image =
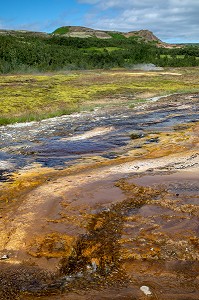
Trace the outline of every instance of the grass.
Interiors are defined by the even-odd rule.
[[[171,59],[173,57],[170,55],[161,54],[160,57],[163,58],[167,57],[167,58]],[[176,58],[179,59],[184,59],[185,55],[176,55]],[[196,57],[196,59],[199,59],[199,57]]]
[[[91,47],[89,48],[85,48],[83,49],[89,52],[90,51],[95,51],[104,52],[104,50],[107,50],[109,52],[120,50],[122,49],[118,47]]]
[[[118,33],[108,32],[108,33],[112,38],[117,39],[126,39],[126,37],[122,34]]]
[[[138,72],[123,70],[116,70],[106,71],[100,70],[96,71],[85,71],[31,75],[14,75],[0,76],[0,125],[8,124],[18,122],[38,120],[55,116],[59,116],[84,109],[85,107],[93,109],[98,106],[103,102],[102,106],[119,105],[122,103],[121,99],[125,97],[129,101],[129,105],[132,107],[140,102],[140,95],[146,92],[157,95],[163,95],[169,93],[199,91],[199,83],[198,78],[199,72],[199,68],[181,68],[177,69],[168,69],[168,74],[165,70],[163,75],[161,72]],[[176,76],[169,73],[174,73],[178,72],[182,74],[181,76]]]
[[[172,56],[171,55],[161,54],[160,57],[163,58],[167,57],[168,58],[172,58]],[[176,58],[182,58],[182,59],[186,56],[184,55],[176,55]]]
[[[63,27],[58,28],[53,32],[51,33],[54,34],[58,34],[62,35],[68,33],[69,31],[69,27],[65,26]]]

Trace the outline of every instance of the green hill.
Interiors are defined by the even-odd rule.
[[[147,42],[155,41],[157,43],[163,45],[165,44],[150,31],[148,30],[132,31],[128,32],[110,31],[97,30],[85,27],[79,26],[64,26],[58,28],[54,31],[51,33],[54,35],[63,35],[67,37],[73,37],[86,38],[93,37],[101,39],[108,39],[112,38],[121,39],[132,37],[136,37],[141,39]]]
[[[6,30],[0,30],[0,72],[1,74],[22,72],[20,73],[41,72],[63,70],[125,68],[131,68],[134,64],[147,63],[152,63],[160,67],[169,66],[175,67],[178,66],[195,66],[199,64],[199,46],[183,46],[173,47],[160,41],[153,33],[147,30],[133,31],[126,33],[111,31],[104,31],[91,29],[86,27],[74,26],[65,26],[56,29],[52,34],[38,32]]]

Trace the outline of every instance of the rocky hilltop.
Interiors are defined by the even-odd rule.
[[[137,36],[144,39],[148,41],[155,41],[159,43],[163,43],[160,39],[153,34],[154,33],[148,30],[140,30],[138,31],[131,31],[127,33],[124,33],[125,38],[126,37]]]
[[[113,37],[118,38],[120,37],[127,38],[134,36],[148,41],[155,41],[159,43],[162,43],[162,41],[154,35],[152,31],[146,30],[133,31],[127,32],[113,31],[109,31],[97,30],[90,28],[79,26],[64,26],[57,29],[52,33],[55,34],[60,34],[65,36],[76,37],[86,38],[89,37],[95,37],[103,39],[108,39]]]
[[[178,45],[168,44],[162,41],[156,36],[155,37],[154,33],[148,30],[131,31],[127,32],[116,31],[96,30],[91,28],[80,26],[64,26],[59,28],[58,28],[51,34],[56,35],[60,35],[68,37],[75,37],[84,38],[95,37],[100,39],[121,38],[128,38],[133,37],[138,40],[148,42],[153,42],[157,44],[157,46],[161,47],[170,48],[175,47]]]
[[[39,32],[24,30],[12,30],[0,29],[0,35],[9,35],[14,36],[27,35],[36,36],[47,37],[50,35],[47,33],[43,32]]]
[[[169,48],[177,45],[174,45],[168,44],[162,41],[156,36],[155,37],[154,33],[148,30],[130,31],[128,32],[112,31],[96,30],[91,28],[80,26],[64,26],[58,28],[54,31],[51,33],[39,32],[24,30],[10,30],[0,29],[0,35],[22,36],[27,35],[40,36],[44,38],[49,38],[55,35],[59,35],[67,37],[75,37],[84,38],[95,37],[101,39],[111,39],[109,38],[123,39],[133,37],[138,40],[148,42],[153,42],[157,44],[157,46],[163,47],[167,47]]]

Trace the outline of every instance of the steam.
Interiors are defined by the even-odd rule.
[[[135,70],[150,71],[154,71],[163,70],[163,68],[162,67],[158,67],[155,65],[151,63],[147,63],[149,64],[136,64],[132,66],[132,69]]]

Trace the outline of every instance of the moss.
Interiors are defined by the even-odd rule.
[[[194,71],[185,73],[181,76],[175,76],[167,74],[163,76],[157,72],[136,73],[123,70],[102,71],[67,73],[60,74],[60,73],[37,75],[0,76],[0,82],[1,86],[0,93],[0,125],[17,122],[37,120],[70,113],[85,108],[84,103],[87,103],[88,110],[91,102],[91,108],[97,107],[100,100],[106,98],[111,97],[111,103],[115,105],[120,104],[120,99],[123,95],[129,99],[131,106],[140,104],[140,95],[144,92],[149,92],[158,95],[180,91],[185,93],[188,89],[194,91],[199,90],[199,85],[193,74],[197,74],[197,69]],[[132,101],[132,95],[136,96]],[[109,100],[105,106],[109,104]]]

